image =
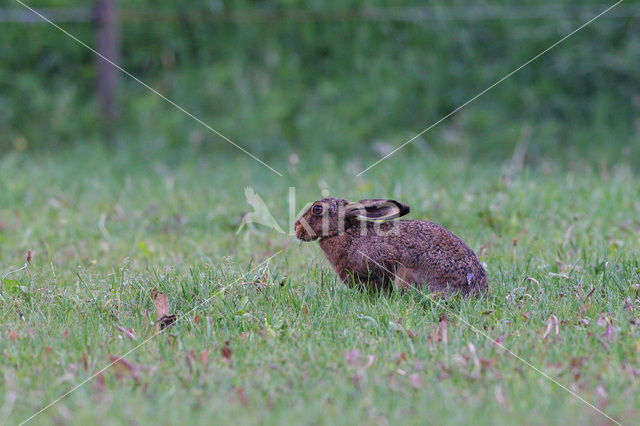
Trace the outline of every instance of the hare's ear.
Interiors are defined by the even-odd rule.
[[[356,202],[350,203],[345,207],[346,217],[356,217],[360,219],[371,220],[391,220],[408,214],[410,210],[409,206],[394,200],[386,199],[366,199]]]

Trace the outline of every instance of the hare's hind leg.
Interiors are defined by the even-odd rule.
[[[401,264],[398,264],[395,269],[394,280],[394,287],[397,289],[406,290],[410,290],[412,289],[420,291],[424,287],[422,283],[426,282],[426,278],[425,274],[410,268],[405,267]]]
[[[401,290],[403,291],[411,289],[411,285],[408,279],[408,270],[401,265],[397,265],[394,277],[394,288],[397,290]]]

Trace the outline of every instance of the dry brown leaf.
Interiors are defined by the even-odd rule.
[[[156,328],[157,332],[161,331],[168,327],[176,321],[176,316],[170,313],[168,297],[163,293],[161,292],[156,295],[154,303],[155,303],[156,315]],[[155,289],[151,292],[154,293]]]
[[[583,302],[583,303],[587,301],[592,295],[595,291],[596,287],[592,287],[594,288],[588,293]]]
[[[102,373],[98,373],[95,377],[96,381],[93,386],[93,391],[96,392],[102,392],[105,388],[105,381],[104,377]]]
[[[625,300],[625,304],[628,309],[632,314],[634,310],[634,306],[630,298],[628,296]]]
[[[88,359],[87,355],[83,355],[80,360],[84,369],[87,370],[88,370]]]
[[[555,315],[551,315],[548,320],[547,327],[545,332],[542,339],[546,339],[550,334],[555,325],[555,335],[559,335],[559,323],[558,319]]]
[[[374,355],[370,354],[368,355],[367,356],[367,362],[365,366],[365,368],[368,368],[372,366],[376,359],[376,358]]]
[[[478,378],[479,378],[482,369],[480,360],[479,360],[476,349],[472,342],[468,342],[467,346],[471,355],[472,360],[474,365],[474,372],[471,377]]]
[[[155,299],[156,319],[159,320],[164,316],[170,314],[169,309],[169,302],[167,296],[163,293],[158,293]]]
[[[249,400],[245,393],[243,388],[242,387],[238,387],[236,391],[239,399],[242,405],[246,407],[247,406],[248,406],[250,401]]]
[[[502,390],[502,388],[499,384],[494,387],[494,395],[496,399],[496,400],[500,406],[505,407],[507,406],[507,401]]]
[[[133,334],[133,329],[127,329],[121,326],[117,326],[117,329],[120,331],[127,337],[131,340],[134,340],[136,337],[134,333]]]
[[[447,318],[443,316],[440,320],[440,326],[441,340],[444,345],[448,345],[448,337],[447,322]]]
[[[132,364],[128,361],[123,358],[114,356],[110,356],[109,358],[112,365],[115,373],[118,378],[122,378],[128,375],[130,375],[135,381],[139,381],[138,373],[138,369]]]
[[[229,341],[226,341],[222,348],[221,349],[221,353],[223,357],[223,358],[228,360],[231,358],[232,352],[229,346]]]
[[[542,288],[540,282],[536,279],[530,276],[527,276],[526,279],[528,281],[536,284],[539,292],[542,292]]]
[[[615,338],[617,333],[615,327],[611,325],[610,325],[605,329],[607,330],[603,333],[602,337],[606,338],[610,344]]]

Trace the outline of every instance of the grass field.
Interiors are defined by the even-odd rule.
[[[227,163],[213,154],[181,157],[77,147],[60,154],[10,154],[0,160],[0,355],[0,416],[5,424],[18,424],[132,348],[139,348],[33,419],[34,424],[140,423],[171,424],[249,423],[364,424],[420,423],[543,424],[605,424],[612,421],[488,339],[496,340],[570,390],[623,424],[635,423],[640,415],[640,261],[640,180],[631,166],[545,163],[525,168],[521,163],[481,164],[409,152],[391,158],[357,179],[354,174],[369,164],[364,160],[341,164],[329,158],[301,158],[299,162],[275,161],[284,178],[243,157]],[[366,294],[340,284],[317,246],[259,226],[236,233],[240,216],[251,209],[243,196],[248,184],[264,199],[283,229],[288,226],[288,187],[296,187],[296,212],[322,192],[353,199],[389,196],[412,205],[411,217],[436,221],[463,237],[485,262],[492,291],[484,298],[443,300],[416,293]],[[146,342],[155,333],[153,289],[166,293],[178,321],[165,332]],[[28,249],[34,256],[24,269]]]

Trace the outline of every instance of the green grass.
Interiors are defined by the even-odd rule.
[[[637,385],[640,375],[639,305],[640,265],[640,180],[628,164],[595,167],[577,162],[568,167],[550,161],[532,169],[438,158],[435,154],[393,157],[357,179],[353,173],[369,164],[365,158],[345,165],[327,158],[304,158],[295,166],[279,160],[273,164],[287,173],[281,178],[246,158],[164,157],[77,147],[60,154],[10,154],[0,161],[0,275],[8,274],[0,290],[0,415],[6,424],[19,423],[109,363],[110,357],[122,355],[154,334],[153,287],[166,293],[179,322],[126,357],[136,375],[119,366],[103,372],[104,389],[95,378],[35,418],[34,424],[209,423],[472,423],[493,424],[606,423],[605,417],[492,343],[479,329],[622,423],[632,423],[640,415]],[[391,197],[412,205],[411,218],[430,218],[462,236],[487,265],[491,294],[479,299],[436,300],[417,293],[374,295],[347,288],[338,281],[316,244],[300,244],[290,237],[262,228],[236,234],[239,215],[249,210],[242,191],[251,184],[286,227],[288,187],[296,187],[297,211],[327,188],[331,194],[348,198]],[[552,314],[559,319],[558,334],[544,335]],[[117,327],[133,328],[136,339],[129,340]],[[18,271],[25,263],[27,249],[36,253],[30,265]],[[228,360],[221,355],[226,340],[233,354]],[[443,340],[443,316],[448,333]]]

